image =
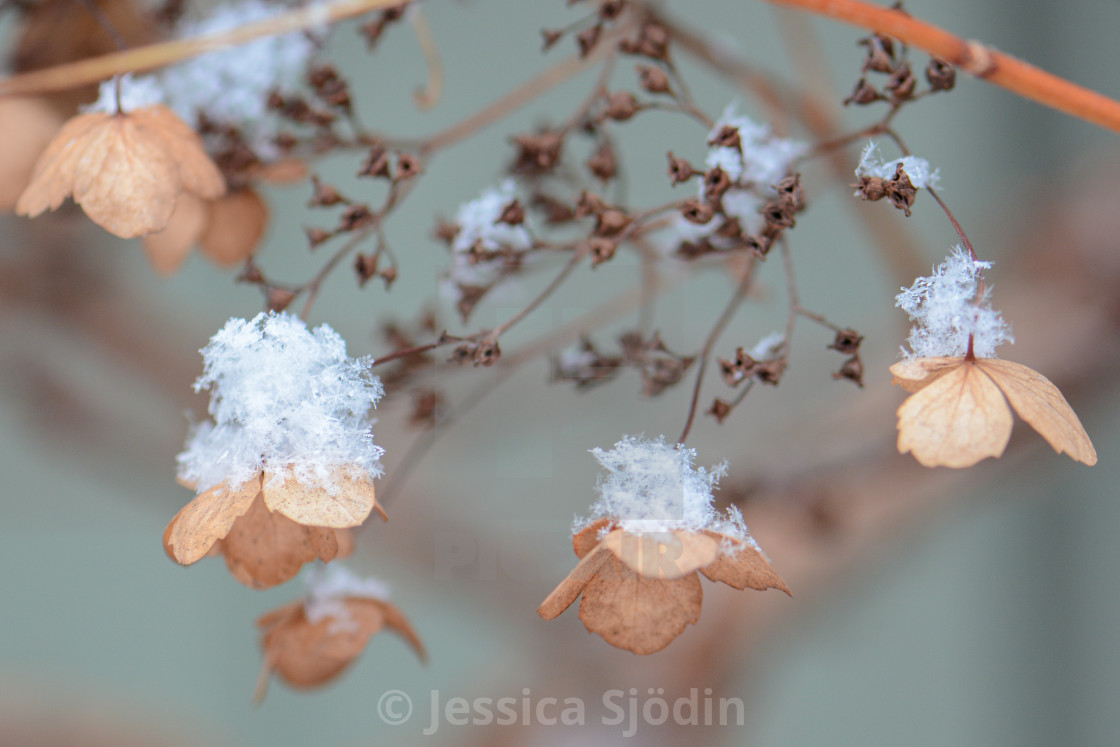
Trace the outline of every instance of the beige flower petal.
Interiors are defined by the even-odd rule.
[[[714,562],[719,552],[719,542],[706,535],[687,531],[633,533],[622,530],[614,530],[605,537],[602,544],[634,571],[647,578],[678,579]]]
[[[269,509],[281,513],[302,525],[338,528],[362,525],[373,508],[377,509],[382,518],[386,519],[384,512],[376,502],[373,479],[355,476],[343,469],[338,470],[331,476],[335,483],[334,493],[324,487],[304,484],[294,477],[289,469],[286,475],[268,476],[264,482],[264,500]]]
[[[157,105],[135,110],[127,115],[137,128],[144,131],[146,136],[162,141],[167,152],[174,157],[180,181],[183,189],[205,199],[215,199],[225,194],[226,184],[221,172],[206,152],[204,144],[196,132],[167,107]]]
[[[178,197],[174,211],[166,227],[160,231],[143,236],[143,245],[149,261],[158,274],[165,276],[171,275],[179,269],[193,246],[197,244],[204,232],[210,219],[210,206],[208,202],[189,193],[183,193]]]
[[[248,511],[261,488],[260,474],[233,490],[228,490],[225,484],[216,486],[198,496],[176,514],[166,528],[164,535],[164,549],[173,560],[185,565],[192,564],[206,555],[217,541],[226,537],[237,519]]]
[[[917,358],[900,361],[889,368],[893,376],[892,383],[911,393],[917,392],[954,367],[964,362],[963,357],[933,357],[931,358]]]
[[[573,535],[573,549],[578,558],[582,558],[600,544],[600,532],[614,521],[610,518],[601,518],[588,525],[578,532]]]
[[[708,535],[720,543],[720,553],[714,562],[700,570],[709,580],[725,583],[739,590],[750,588],[758,590],[777,589],[791,595],[788,585],[783,580],[758,548],[745,541],[708,531]]]
[[[637,654],[651,654],[663,649],[689,625],[698,622],[702,604],[702,589],[697,573],[672,580],[646,578],[632,570],[612,554],[605,565],[584,589],[579,614],[588,630],[599,634],[611,645],[629,650]]]
[[[385,627],[401,635],[410,645],[421,661],[427,661],[427,656],[425,646],[409,621],[397,607],[389,602],[356,598],[352,598],[347,602],[352,605],[366,603],[378,605],[382,613]]]
[[[548,620],[554,619],[566,610],[584,590],[587,585],[600,569],[612,556],[610,552],[603,547],[597,551],[584,555],[567,577],[548,595],[538,608],[538,613],[543,619]]]
[[[211,202],[209,223],[201,237],[202,251],[220,266],[227,267],[243,262],[256,250],[264,234],[269,218],[269,212],[266,204],[254,190],[242,189]]]
[[[993,359],[978,359],[975,364],[990,377],[1004,394],[1018,415],[1035,429],[1059,453],[1068,453],[1074,460],[1093,466],[1097,460],[1096,450],[1077,416],[1056,386],[1042,375],[1026,366],[1009,361]]]
[[[972,466],[984,458],[1001,456],[1010,437],[1012,422],[1011,412],[1000,390],[990,378],[971,363],[966,362],[941,375],[930,384],[908,398],[898,410],[898,450],[902,453],[911,452],[920,463],[928,467],[943,466],[960,468]]]
[[[12,211],[18,199],[29,183],[36,163],[62,125],[62,118],[43,100],[25,97],[7,96],[0,98],[0,131],[5,135],[0,141],[0,211]]]
[[[339,542],[333,529],[303,526],[280,514],[269,511],[259,493],[247,512],[235,521],[227,536],[219,543],[231,574],[240,582],[254,589],[265,589],[285,582],[296,576],[304,564],[318,559],[327,562],[333,560],[339,553]]]

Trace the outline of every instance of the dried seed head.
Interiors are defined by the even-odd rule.
[[[637,70],[642,88],[646,91],[652,94],[671,94],[671,89],[668,76],[662,68],[646,65],[638,65]]]
[[[542,51],[546,51],[555,45],[564,35],[564,31],[560,30],[556,30],[542,29],[541,32],[543,39]]]
[[[854,103],[858,105],[867,105],[884,98],[874,87],[869,84],[865,78],[860,78],[850,96],[843,101],[844,106]]]
[[[904,211],[908,218],[911,214],[911,209],[916,198],[917,191],[904,169],[903,164],[898,163],[894,177],[887,181],[885,187],[887,196],[895,207]]]
[[[340,218],[339,227],[335,230],[338,232],[348,232],[360,229],[370,225],[374,222],[374,217],[368,205],[362,204],[352,204],[345,210]]]
[[[523,224],[525,216],[524,210],[520,200],[516,198],[504,206],[497,222],[499,222],[514,226]]]
[[[593,267],[601,264],[611,259],[617,250],[618,243],[611,239],[600,236],[594,236],[587,240],[588,247],[591,254],[591,263]]]
[[[524,135],[515,137],[514,141],[518,148],[518,153],[513,169],[530,173],[542,173],[550,171],[556,166],[560,159],[564,136],[564,132],[553,132],[547,131],[533,135]]]
[[[601,24],[596,24],[580,32],[577,36],[577,41],[579,46],[581,58],[587,56],[595,47],[600,39],[602,28]]]
[[[355,260],[354,267],[356,273],[358,277],[359,287],[364,287],[369,280],[377,274],[378,270],[378,255],[367,255],[362,253],[358,253]]]
[[[910,99],[913,95],[917,82],[909,63],[903,63],[892,72],[885,85],[885,89],[891,93],[891,95],[896,102]]]
[[[848,355],[855,354],[858,350],[862,341],[864,338],[857,332],[851,329],[837,330],[833,343],[828,348]]]
[[[742,145],[740,132],[738,128],[732,125],[724,125],[708,141],[708,145],[715,147],[723,147],[732,148],[742,153]]]
[[[847,359],[838,371],[832,374],[834,379],[846,379],[853,382],[862,389],[864,385],[863,381],[864,367],[858,354]]]
[[[943,60],[936,58],[931,58],[925,69],[925,75],[932,91],[947,91],[952,90],[955,85],[956,73],[955,68],[949,63]]]
[[[891,72],[894,66],[895,57],[893,39],[880,34],[875,34],[870,37],[858,40],[858,44],[867,47],[867,56],[863,65],[863,70],[885,73]]]
[[[387,149],[382,143],[375,143],[369,150],[356,176],[365,177],[390,178],[390,173],[389,158]]]
[[[593,193],[585,191],[581,193],[576,205],[575,216],[577,219],[593,215],[597,215],[605,210],[606,206],[598,196]]]
[[[321,181],[317,175],[312,175],[311,179],[313,188],[313,194],[308,203],[308,207],[323,207],[336,205],[342,203],[349,203],[350,201],[339,193],[334,187]]]
[[[804,210],[806,206],[803,188],[801,184],[800,173],[788,176],[778,183],[774,187],[778,194],[781,201],[787,204],[792,208],[794,212],[800,212]]]
[[[597,215],[597,220],[595,232],[598,236],[616,236],[626,229],[631,223],[633,219],[630,215],[616,208],[609,208],[600,211]]]
[[[422,167],[419,158],[413,154],[398,152],[397,155],[396,172],[393,178],[396,181],[406,181],[418,175],[422,172]]]
[[[671,185],[682,183],[688,180],[697,173],[688,161],[682,158],[677,157],[670,151],[668,154],[668,172],[671,181]]]
[[[715,205],[719,204],[722,197],[732,185],[729,175],[718,165],[708,170],[704,175],[703,186],[703,193],[710,202]]]
[[[601,0],[598,13],[600,18],[605,21],[610,21],[619,17],[622,13],[626,6],[626,0]]]
[[[639,30],[634,39],[624,40],[620,43],[619,48],[623,53],[647,57],[659,61],[667,62],[669,58],[668,46],[670,37],[668,30],[660,24],[653,21],[646,21]]]
[[[603,113],[604,117],[618,121],[627,121],[643,108],[639,101],[630,92],[617,91],[609,94],[607,98],[607,105]]]
[[[704,225],[711,221],[714,216],[714,210],[711,205],[700,201],[696,199],[690,199],[682,202],[681,213],[684,218],[691,223],[699,225]]]
[[[731,404],[717,398],[713,402],[707,413],[708,414],[716,418],[717,422],[722,424],[731,411]]]
[[[856,189],[857,193],[862,199],[870,201],[877,201],[884,198],[887,194],[886,187],[886,180],[879,177],[874,177],[862,176],[859,183],[850,185]]]
[[[617,161],[613,147],[609,140],[603,140],[595,152],[587,161],[586,165],[590,172],[604,182],[614,178],[617,172]]]

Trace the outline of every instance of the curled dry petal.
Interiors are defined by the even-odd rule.
[[[219,266],[228,267],[242,262],[254,252],[263,237],[269,218],[269,212],[266,204],[256,191],[249,189],[242,189],[215,200],[210,205],[210,216],[204,232],[201,236],[202,250]]]
[[[687,531],[633,533],[621,530],[613,530],[603,539],[602,544],[631,569],[646,578],[669,580],[681,578],[715,561],[719,551],[719,542],[705,535]]]
[[[960,365],[962,359],[958,357],[934,357],[932,358],[915,358],[902,361],[893,365],[889,369],[893,376],[892,383],[911,393],[917,392],[953,367]]]
[[[1096,464],[1097,454],[1079,419],[1056,386],[1036,371],[1020,364],[1008,361],[992,359],[978,359],[975,365],[982,370],[996,383],[1018,415],[1035,429],[1059,453],[1068,453],[1074,460],[1090,465]]]
[[[307,688],[322,685],[342,672],[362,651],[373,634],[386,627],[400,634],[423,660],[427,657],[422,642],[400,610],[388,602],[358,597],[348,597],[341,601],[346,618],[328,616],[313,623],[306,617],[303,602],[296,602],[261,616],[257,623],[262,632],[262,644],[265,660],[262,680],[258,687],[258,701],[262,696],[267,679],[273,671],[292,687]]]
[[[166,528],[163,539],[165,550],[172,559],[184,565],[192,564],[208,554],[217,541],[227,536],[237,519],[246,513],[261,490],[261,477],[259,474],[231,491],[224,483],[214,487],[198,496],[176,514]]]
[[[7,96],[0,98],[0,131],[5,135],[0,141],[0,211],[11,211],[30,181],[36,161],[62,124],[62,118],[44,101],[32,98]]]
[[[582,558],[592,550],[597,547],[601,540],[600,534],[605,533],[606,528],[614,524],[610,518],[601,518],[591,523],[578,532],[573,535],[573,549],[577,557]]]
[[[578,614],[588,630],[600,634],[609,644],[640,654],[651,654],[663,649],[690,625],[698,621],[702,605],[702,590],[697,573],[672,580],[647,579],[609,553],[606,561],[584,590]]]
[[[544,620],[551,620],[558,616],[568,608],[579,596],[597,573],[612,556],[610,552],[603,547],[593,552],[585,555],[563,581],[551,592],[538,609],[538,613]]]
[[[206,153],[198,135],[166,107],[156,105],[124,114],[91,113],[78,116],[67,122],[36,163],[31,182],[16,204],[17,213],[31,217],[58,208],[67,197],[72,197],[95,223],[125,239],[161,230],[168,224],[180,194],[185,191],[210,200],[226,192],[222,175]]]
[[[720,551],[715,561],[700,570],[709,580],[726,583],[736,589],[743,590],[749,587],[756,590],[778,589],[791,596],[790,589],[758,548],[744,541],[709,531],[708,536],[720,542]]]
[[[149,261],[158,274],[165,276],[175,273],[185,260],[190,250],[199,240],[209,223],[210,211],[208,203],[204,200],[188,193],[183,193],[179,197],[172,215],[166,227],[159,231],[144,236],[143,245]]]
[[[289,469],[286,474],[271,476],[265,481],[263,489],[265,505],[271,510],[278,512],[302,525],[338,528],[360,526],[374,509],[384,521],[388,519],[376,501],[373,479],[356,476],[343,469],[338,470],[331,476],[335,483],[333,491],[321,486],[304,484],[297,479]]]

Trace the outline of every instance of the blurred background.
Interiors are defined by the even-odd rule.
[[[906,316],[892,305],[903,278],[868,234],[867,218],[913,249],[910,266],[927,273],[957,240],[950,224],[922,194],[909,220],[885,203],[863,203],[821,162],[803,172],[809,207],[790,236],[802,304],[864,334],[865,390],[829,376],[841,364],[826,330],[799,323],[789,370],[778,388],[757,387],[724,425],[700,415],[689,439],[702,464],[731,463],[720,497],[741,505],[753,532],[794,594],[742,592],[706,583],[702,618],[665,651],[645,658],[615,649],[584,629],[574,608],[546,624],[535,608],[574,565],[569,528],[593,501],[597,465],[587,450],[635,433],[675,438],[683,424],[693,375],[658,398],[643,397],[634,372],[586,393],[551,383],[547,354],[514,366],[455,370],[440,380],[453,419],[434,439],[407,424],[412,399],[387,393],[375,433],[387,451],[381,495],[392,522],[364,527],[350,567],[385,581],[429,648],[426,667],[391,633],[378,634],[351,670],[323,690],[299,694],[276,682],[259,709],[251,700],[261,662],[253,620],[303,593],[299,580],[262,593],[238,585],[218,558],[179,568],[161,550],[161,531],[193,494],[174,482],[175,459],[191,419],[204,417],[206,400],[189,389],[202,367],[197,351],[230,316],[251,317],[263,308],[260,293],[196,254],[170,279],[154,274],[137,241],[117,241],[73,209],[37,219],[0,218],[0,501],[0,742],[7,744],[415,744],[612,744],[626,742],[627,725],[605,725],[604,692],[622,691],[618,704],[691,695],[743,702],[743,716],[726,727],[635,724],[643,744],[1115,744],[1120,737],[1120,520],[1116,378],[1120,368],[1120,211],[1115,210],[1116,136],[962,75],[955,90],[904,109],[895,124],[910,147],[942,170],[942,195],[992,269],[993,301],[1013,326],[1018,343],[1000,355],[1038,369],[1061,387],[1095,442],[1101,462],[1090,469],[1055,454],[1020,421],[1005,458],[962,472],[923,469],[894,450],[894,411],[904,398],[887,371],[906,336]],[[514,154],[509,137],[567,117],[595,84],[592,68],[427,162],[415,191],[385,225],[401,274],[388,293],[376,280],[362,290],[346,266],[330,277],[309,321],[337,328],[354,356],[388,352],[380,325],[432,310],[453,334],[494,326],[521,308],[551,278],[551,270],[533,274],[509,295],[484,301],[466,327],[437,291],[448,253],[431,235],[436,221],[499,180]],[[365,124],[409,138],[439,132],[575,52],[571,38],[542,55],[539,30],[563,27],[585,13],[579,5],[476,1],[424,3],[423,11],[445,65],[444,95],[432,110],[418,110],[411,97],[428,73],[410,26],[395,26],[369,55],[353,21],[336,27],[326,54],[349,76]],[[841,110],[859,74],[864,32],[753,2],[663,2],[667,16],[704,35],[710,48],[810,91],[835,108],[842,133],[872,123],[880,110]],[[1116,98],[1120,5],[1102,0],[1070,4],[912,0],[908,12]],[[567,347],[582,329],[608,348],[637,313],[584,323],[584,314],[640,281],[640,263],[624,255],[592,272],[586,269],[501,342],[507,359],[548,334]],[[707,133],[680,115],[650,113],[614,128],[632,205],[652,206],[677,198],[664,175],[666,150],[700,163]],[[653,325],[673,351],[695,353],[734,289],[726,273],[669,262]],[[430,736],[431,712],[454,698],[582,699],[588,728],[440,724]],[[305,280],[326,258],[308,253],[302,228],[326,220],[304,208],[311,187],[302,183],[265,190],[273,217],[257,261],[274,277]],[[725,358],[785,323],[786,295],[780,261],[761,266],[757,291],[728,328],[715,352]],[[715,117],[735,98],[757,120],[767,112],[746,92],[680,50],[673,52],[701,108]],[[361,153],[316,162],[312,169],[357,198],[370,186],[353,178]],[[409,696],[415,711],[403,725],[386,725],[376,706],[390,689]],[[632,59],[622,58],[611,89],[637,90]],[[701,406],[729,390],[710,369]],[[12,46],[20,33],[9,17],[3,38]],[[860,143],[846,153],[854,170]]]

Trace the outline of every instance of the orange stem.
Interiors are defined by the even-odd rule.
[[[911,17],[903,11],[874,5],[860,0],[766,0],[774,4],[796,8],[891,36],[940,58],[973,75],[1039,103],[1120,133],[1120,102],[1080,86],[976,41],[963,39],[935,26]]]

